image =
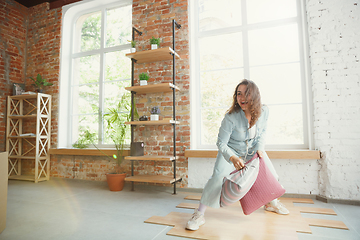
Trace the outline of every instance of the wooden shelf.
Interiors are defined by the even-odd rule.
[[[161,84],[156,84],[141,86],[125,87],[126,90],[134,92],[138,94],[154,93],[161,92],[171,92],[173,89],[178,90],[179,90],[179,88],[171,83],[159,83]]]
[[[25,99],[33,99],[37,98],[37,95],[39,94],[28,94],[24,95],[17,95],[11,96],[11,98],[16,100]]]
[[[35,118],[38,116],[35,114],[33,115],[10,115],[9,118],[14,119],[18,119],[31,118]]]
[[[127,156],[126,155],[125,160],[131,160],[148,161],[172,161],[179,158],[177,157],[179,156],[173,157],[175,156],[164,156],[152,155],[149,155],[145,156]]]
[[[176,179],[172,177],[160,175],[135,175],[137,176],[133,176],[127,177],[126,176],[125,181],[132,182],[139,182],[156,183],[171,184],[175,182],[176,181],[178,181],[182,178],[178,177]]]
[[[35,157],[33,156],[8,156],[9,159],[18,159],[27,160],[25,159],[31,160],[35,160]],[[48,158],[46,157],[39,157],[39,160],[45,160]]]
[[[36,138],[36,136],[9,136],[8,138],[12,139],[21,138]]]
[[[125,122],[125,124],[138,125],[158,125],[175,124],[180,124],[180,122],[179,121],[169,120],[159,120],[157,121],[139,121]]]
[[[30,175],[13,175],[8,177],[9,180],[19,180],[30,181],[34,181],[35,183],[35,177]],[[43,181],[50,180],[45,177],[41,177],[36,181]]]
[[[168,47],[164,48],[162,48],[151,50],[142,51],[133,53],[126,54],[127,57],[137,60],[137,63],[142,63],[159,61],[168,60],[172,60],[173,56],[171,55],[174,54],[176,58],[180,58],[180,57],[172,48]]]

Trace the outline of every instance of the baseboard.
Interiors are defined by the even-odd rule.
[[[355,200],[339,199],[335,199],[324,197],[325,196],[316,195],[316,200],[317,200],[327,203],[335,203],[340,204],[353,205],[360,206],[360,200]]]

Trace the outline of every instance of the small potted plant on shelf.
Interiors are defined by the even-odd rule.
[[[85,130],[83,134],[80,135],[78,141],[72,146],[78,148],[87,148],[91,144],[98,150],[103,154],[109,158],[109,160],[116,161],[116,168],[115,172],[110,173],[106,174],[107,181],[110,191],[120,191],[123,189],[125,181],[126,173],[121,172],[121,165],[124,159],[124,151],[126,135],[129,127],[130,126],[123,123],[131,121],[131,113],[132,111],[129,94],[124,94],[116,106],[108,109],[110,113],[104,115],[104,119],[107,123],[107,127],[105,130],[105,134],[110,137],[114,144],[116,149],[116,154],[110,156],[97,147],[95,143],[96,139],[96,134],[92,132],[91,134],[89,130]],[[134,108],[134,114],[135,118],[138,118],[138,114],[136,108]],[[133,106],[135,107],[135,103]]]
[[[151,48],[151,50],[156,49],[159,47],[160,43],[160,38],[156,38],[152,37],[150,40]]]
[[[146,73],[142,73],[139,75],[140,85],[141,86],[147,85],[147,81],[149,80],[149,75]]]
[[[150,111],[151,115],[150,114],[150,119],[151,121],[155,121],[159,120],[159,118],[160,110],[158,106],[154,106],[156,107],[152,107]]]
[[[34,83],[35,84],[31,84],[36,88],[36,92],[42,93],[44,88],[44,87],[48,86],[52,86],[54,84],[49,82],[46,79],[42,78],[43,77],[39,74],[38,73],[36,78],[37,79],[35,79],[31,77],[29,77]]]
[[[131,53],[135,53],[136,51],[136,41],[132,40],[131,41],[127,40],[131,43]]]

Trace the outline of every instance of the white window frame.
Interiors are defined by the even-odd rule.
[[[105,0],[99,1],[87,0],[67,5],[63,7],[62,32],[60,62],[60,81],[59,104],[58,139],[58,148],[71,148],[73,143],[72,134],[72,125],[71,121],[72,109],[72,96],[71,89],[72,67],[72,62],[74,58],[97,54],[100,54],[100,59],[101,69],[100,76],[104,76],[102,72],[105,66],[104,55],[108,52],[119,51],[132,48],[130,44],[104,48],[104,39],[105,31],[104,27],[101,28],[101,32],[102,36],[100,49],[83,52],[73,53],[74,41],[76,24],[77,20],[82,16],[89,13],[101,11],[104,17],[102,17],[102,25],[103,27],[106,20],[106,10],[133,4],[131,0]],[[113,145],[98,144],[99,147],[113,147]],[[102,86],[102,80],[99,81],[100,89]],[[103,112],[103,106],[99,106],[101,112]],[[99,95],[101,100],[103,96]]]
[[[265,148],[274,150],[279,149],[314,149],[313,132],[313,111],[310,78],[310,71],[308,39],[305,2],[302,0],[296,0],[297,4],[297,17],[290,18],[283,20],[272,21],[268,23],[258,23],[245,26],[231,27],[224,29],[210,30],[204,33],[199,32],[198,19],[199,14],[198,9],[198,4],[199,0],[194,0],[189,4],[190,40],[190,58],[191,66],[190,70],[191,80],[191,86],[190,90],[191,96],[191,149],[217,149],[215,143],[212,145],[201,144],[201,119],[200,68],[199,38],[242,31],[243,34],[250,30],[262,28],[264,26],[279,26],[278,23],[297,23],[299,31],[300,60],[302,92],[303,105],[303,124],[304,144],[286,144],[273,145],[267,144]],[[243,48],[244,52],[244,77],[250,80],[249,73],[249,63],[246,59],[248,56],[247,46]],[[246,23],[246,2],[242,0],[242,24]],[[242,44],[248,45],[245,39]],[[247,39],[247,37],[242,38]]]

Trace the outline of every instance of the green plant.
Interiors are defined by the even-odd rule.
[[[127,41],[131,43],[131,47],[134,48],[136,47],[136,41],[132,40],[131,41],[129,40]]]
[[[135,101],[131,107],[130,98],[130,93],[123,95],[118,103],[115,107],[107,109],[110,111],[104,115],[104,120],[106,121],[107,125],[105,130],[105,134],[112,140],[116,148],[116,152],[113,156],[109,156],[96,146],[95,142],[96,138],[96,134],[92,132],[91,134],[89,130],[85,130],[84,133],[79,136],[79,140],[72,147],[81,148],[84,146],[85,149],[91,143],[94,147],[112,160],[115,160],[117,164],[117,172],[119,172],[120,168],[124,158],[123,153],[125,145],[126,135],[130,127],[130,126],[125,124],[125,122],[129,122],[131,120],[132,108],[134,108],[134,118],[139,118],[137,110],[135,106]]]
[[[43,78],[42,77],[40,74],[37,74],[36,81],[34,78],[30,77],[29,77],[33,82],[34,80],[34,84],[31,85],[35,86],[38,89],[42,89],[46,86],[50,86],[54,84],[53,83],[47,82],[47,80]]]
[[[146,80],[146,82],[149,78],[149,75],[146,73],[142,73],[139,75],[139,79],[142,80]]]
[[[160,114],[160,110],[158,106],[155,106],[151,108],[150,113],[153,114]]]
[[[159,47],[160,43],[160,38],[156,38],[152,37],[150,40],[150,44],[157,44]]]

